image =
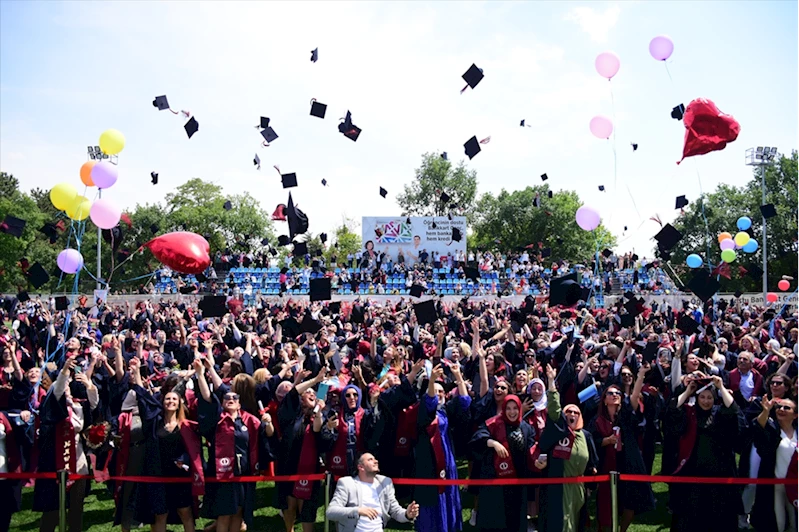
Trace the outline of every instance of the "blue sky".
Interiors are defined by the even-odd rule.
[[[547,172],[551,188],[578,190],[585,203],[595,206],[621,241],[617,250],[650,254],[658,225],[645,221],[657,212],[665,222],[675,217],[674,198],[682,193],[695,200],[701,187],[711,191],[719,182],[742,185],[752,174],[743,162],[746,147],[775,144],[786,154],[797,147],[797,2],[428,2],[319,3],[305,2],[0,2],[0,7],[0,169],[14,174],[26,189],[69,181],[80,186],[78,170],[103,130],[116,127],[128,137],[120,158],[120,181],[103,195],[126,207],[158,200],[190,177],[213,180],[231,194],[247,190],[269,211],[288,198],[272,165],[299,175],[294,198],[309,215],[312,233],[329,232],[346,216],[354,218],[400,214],[394,198],[413,177],[422,153],[447,151],[452,159],[463,157],[463,143],[474,135],[492,140],[469,165],[478,172],[479,193],[523,188]],[[672,106],[707,97],[742,123],[739,139],[724,150],[674,164],[681,156],[684,126],[668,117]],[[615,99],[617,169],[614,189],[613,142],[592,138],[587,123],[597,114],[613,115],[610,87]],[[165,93],[174,109],[190,109],[200,123],[200,131],[188,141],[181,117],[155,110],[150,101]],[[669,63],[672,83],[663,65],[650,57],[647,43],[657,34],[669,34],[676,46]],[[594,71],[594,58],[608,49],[620,55],[622,68],[610,84]],[[270,148],[261,148],[255,125],[260,115],[269,116],[280,137]],[[348,108],[363,132],[356,144],[341,136],[335,127]],[[474,61],[487,75],[476,90],[459,95],[463,73]],[[308,116],[311,97],[329,105],[326,121]],[[260,173],[251,163],[256,151],[263,161]],[[319,47],[319,63],[309,62],[311,48]],[[160,172],[160,184],[151,186],[149,172]],[[385,201],[377,193],[381,185],[390,191]],[[517,127],[523,117],[532,128]],[[640,144],[634,154],[629,142]]]

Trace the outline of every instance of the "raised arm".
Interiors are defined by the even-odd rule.
[[[632,406],[634,410],[637,410],[639,406],[641,392],[643,385],[645,376],[651,367],[650,363],[643,363],[639,368],[637,377],[630,397],[630,401]]]

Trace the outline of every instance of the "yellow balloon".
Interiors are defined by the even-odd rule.
[[[99,145],[103,153],[110,155],[116,155],[124,149],[125,145],[125,137],[121,132],[115,129],[108,129],[101,134],[99,141]]]
[[[75,187],[69,183],[59,183],[52,188],[49,195],[52,203],[58,210],[65,210],[70,206],[77,196],[77,191]]]
[[[66,213],[69,218],[76,221],[81,221],[85,219],[89,216],[91,207],[91,201],[87,198],[83,196],[76,196],[71,205],[66,209]]]
[[[735,235],[734,240],[735,242],[738,247],[742,247],[748,243],[748,242],[751,238],[748,233],[744,232],[739,232]]]
[[[732,235],[730,233],[726,232],[723,232],[718,235],[718,242],[720,243],[724,240],[728,239],[732,239]]]

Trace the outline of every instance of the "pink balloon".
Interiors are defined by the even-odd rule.
[[[780,280],[778,284],[778,288],[782,291],[786,291],[790,288],[790,284],[788,280],[782,279],[784,280]]]
[[[91,178],[95,185],[96,186],[101,189],[107,189],[114,185],[118,178],[118,171],[117,166],[107,161],[101,161],[95,165],[91,172]]]
[[[584,230],[591,231],[597,228],[600,223],[600,215],[593,207],[583,206],[576,211],[576,223]]]
[[[595,61],[595,66],[598,73],[603,77],[610,79],[616,75],[620,67],[620,59],[615,53],[608,51],[609,52],[604,52],[598,55]]]
[[[90,208],[90,217],[93,223],[98,227],[102,229],[111,229],[119,223],[121,216],[121,209],[116,206],[110,199],[97,199]]]
[[[659,35],[651,40],[649,46],[649,50],[652,57],[659,61],[664,61],[670,57],[674,49],[674,45],[671,39],[665,35]]]
[[[57,265],[64,273],[71,274],[77,273],[83,266],[84,260],[81,254],[77,249],[68,248],[59,253],[57,260]]]
[[[613,129],[613,123],[607,116],[598,115],[591,119],[589,126],[592,134],[598,138],[607,139],[612,135]]]
[[[735,249],[735,242],[731,239],[725,239],[720,242],[720,247],[722,251],[730,249]]]
[[[767,296],[767,301],[771,303],[775,303],[778,299],[778,295],[775,293],[768,293]]]

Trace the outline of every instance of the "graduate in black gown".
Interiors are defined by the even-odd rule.
[[[4,458],[0,466],[0,473],[22,473],[21,451],[16,439],[14,428],[4,413],[0,411],[0,447],[3,451],[0,455]],[[22,480],[0,479],[0,501],[4,501],[0,505],[0,530],[9,530],[12,515],[21,509],[21,498]]]

